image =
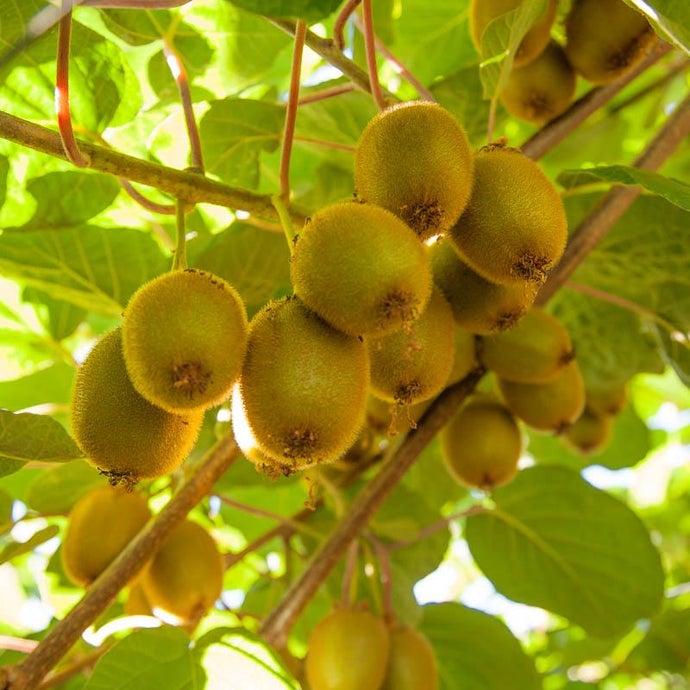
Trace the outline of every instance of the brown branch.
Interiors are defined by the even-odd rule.
[[[617,221],[627,210],[642,191],[640,186],[620,186],[610,189],[572,234],[563,256],[545,284],[538,293],[535,304],[544,305],[568,279],[587,255],[606,235]],[[687,97],[675,110],[668,120],[632,165],[641,169],[656,171],[670,157],[690,133],[690,97]]]
[[[542,157],[558,144],[565,139],[591,115],[607,103],[626,86],[654,64],[671,50],[671,46],[659,41],[646,58],[632,70],[615,82],[605,86],[593,88],[574,103],[561,115],[550,122],[537,132],[520,147],[523,153],[532,159],[537,160]]]
[[[71,664],[49,676],[38,686],[37,690],[45,690],[63,685],[66,682],[86,669],[90,668],[114,645],[111,643],[107,643],[102,645],[92,652],[75,661]]]
[[[262,634],[269,643],[279,647],[283,644],[292,625],[343,555],[351,542],[365,526],[372,515],[400,481],[435,435],[445,424],[459,404],[472,392],[484,373],[483,369],[477,369],[460,382],[446,389],[423,415],[416,429],[411,431],[398,449],[383,465],[380,471],[359,493],[327,541],[316,551],[304,573],[288,590],[279,604],[265,620],[261,630]]]
[[[215,483],[239,455],[239,450],[232,437],[225,437],[209,453],[205,462],[200,463],[180,490],[171,500],[161,513],[151,520],[148,524],[95,582],[89,587],[81,600],[48,634],[40,643],[37,648],[16,666],[5,670],[5,679],[0,674],[0,686],[6,690],[27,690],[37,687],[39,682],[73,646],[84,630],[110,605],[124,585],[138,573],[173,529],[184,520],[187,514],[212,488]]]

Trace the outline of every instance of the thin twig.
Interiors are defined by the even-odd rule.
[[[0,650],[14,651],[27,654],[33,651],[38,645],[38,641],[20,638],[4,635],[0,635]]]
[[[372,95],[379,109],[383,110],[388,106],[380,84],[376,57],[377,53],[373,23],[373,16],[371,4],[371,0],[362,0],[362,20],[367,66]]]
[[[61,685],[86,669],[91,668],[113,645],[113,643],[105,643],[96,649],[91,653],[75,661],[71,664],[50,675],[38,686],[37,690],[47,690]]]
[[[298,103],[300,106],[322,101],[326,99],[353,92],[355,89],[354,85],[350,83],[346,83],[341,85],[317,91],[300,97]]]
[[[345,45],[344,32],[344,28],[348,20],[362,0],[348,0],[336,17],[333,27],[333,39],[337,48],[343,52]]]
[[[133,185],[127,180],[123,178],[117,178],[120,185],[130,198],[136,202],[145,209],[149,211],[166,215],[176,215],[176,206],[174,205],[161,204],[150,200],[133,187]]]
[[[358,576],[359,541],[355,539],[349,545],[346,551],[345,568],[341,588],[341,601],[344,607],[351,606],[356,600],[357,592]]]
[[[383,607],[383,617],[386,623],[391,626],[395,624],[396,618],[393,603],[393,591],[392,593],[393,580],[389,549],[373,534],[368,534],[367,536],[373,546],[378,562],[378,569],[382,593]]]

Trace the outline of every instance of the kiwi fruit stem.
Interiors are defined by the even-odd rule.
[[[177,237],[172,269],[175,270],[183,270],[187,268],[186,249],[186,210],[184,201],[179,198],[176,202],[176,227]]]
[[[283,199],[280,195],[271,195],[271,202],[277,213],[286,238],[291,255],[292,255],[296,236],[290,215]]]

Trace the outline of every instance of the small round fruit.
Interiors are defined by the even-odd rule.
[[[438,670],[434,650],[425,636],[418,631],[407,626],[401,626],[392,630],[390,634],[390,649],[388,665],[384,682],[381,690],[438,690]]]
[[[309,636],[305,667],[306,675],[311,690],[380,690],[386,671],[390,645],[389,633],[384,621],[369,611],[349,608],[340,608],[333,611],[316,625]]]
[[[61,547],[61,560],[66,574],[75,584],[85,587],[91,584],[110,564],[130,542],[148,521],[151,515],[146,501],[140,494],[104,486],[89,492],[76,503],[70,512],[67,528]]]
[[[184,415],[171,414],[145,400],[135,389],[128,376],[122,351],[121,332],[118,328],[106,335],[94,346],[77,373],[72,398],[72,428],[76,442],[89,461],[115,484],[121,482],[131,485],[144,478],[154,478],[173,471],[181,464],[196,442],[203,419],[203,411],[192,411]]]
[[[160,609],[185,622],[196,622],[210,609],[221,594],[224,569],[222,557],[212,536],[200,525],[190,520],[186,520],[175,528],[161,546],[141,577],[140,581],[144,594],[152,609]]]
[[[598,416],[586,408],[580,416],[564,433],[562,437],[567,444],[583,455],[592,454],[604,449],[609,442],[613,431],[614,418],[609,415]]]
[[[551,42],[540,56],[528,64],[512,70],[505,88],[500,95],[500,100],[508,112],[518,118],[534,124],[542,125],[558,116],[568,108],[574,97],[576,85],[576,74],[569,62],[563,49],[556,42]]]
[[[387,401],[407,406],[429,399],[442,390],[448,380],[453,362],[455,324],[450,306],[439,290],[435,287],[425,310],[410,328],[389,335],[367,339],[371,368],[371,388],[375,395]]]
[[[606,388],[587,388],[586,393],[586,406],[589,411],[598,416],[617,415],[622,411],[627,402],[627,390],[625,385]]]
[[[224,280],[210,273],[193,269],[187,269],[166,273],[146,283],[132,296],[125,310],[122,328],[123,347],[128,373],[137,391],[150,402],[172,413],[182,413],[192,410],[209,408],[227,399],[240,371],[246,348],[248,324],[244,304],[235,289]]]
[[[527,383],[536,383],[546,381],[552,378],[567,364],[574,358],[574,350],[568,331],[559,320],[541,308],[533,307],[515,326],[501,333],[484,337],[478,348],[480,361],[499,377],[509,381]]]
[[[437,104],[425,101],[412,101],[397,104],[384,110],[369,122],[362,134],[355,152],[354,171],[355,187],[358,198],[370,203],[385,207],[404,220],[422,240],[447,231],[461,214],[469,198],[472,184],[472,156],[465,131],[449,112]]]
[[[432,283],[430,266],[424,248],[407,225],[386,209],[370,204],[351,202],[342,202],[328,206],[312,216],[298,236],[291,262],[291,276],[296,293],[306,305],[334,327],[352,336],[389,333],[398,330],[418,317],[428,301]]]
[[[486,280],[461,260],[448,241],[433,245],[430,253],[433,273],[435,283],[441,290],[451,306],[456,323],[462,328],[473,334],[486,335],[500,332],[515,325],[523,316],[533,303],[538,287],[535,283],[525,283],[514,285],[499,285]]]
[[[454,332],[454,349],[453,364],[446,385],[448,386],[457,382],[463,379],[479,365],[476,350],[476,340],[475,335],[464,329],[455,325]]]
[[[617,79],[640,62],[650,49],[655,39],[655,33],[644,15],[631,7],[622,0],[575,0],[565,20],[566,45],[565,49],[568,59],[578,73],[591,82],[597,84],[605,84]]]
[[[271,303],[255,316],[251,323],[248,349],[240,381],[240,390],[247,422],[262,451],[275,460],[276,471],[286,474],[339,457],[351,446],[363,424],[369,385],[369,361],[366,346],[359,339],[334,329],[295,297]]]
[[[583,411],[585,403],[585,393],[583,380],[576,360],[571,360],[554,378],[542,383],[519,383],[507,381],[499,378],[497,380],[501,396],[514,414],[534,429],[546,432],[561,433],[573,424]]]
[[[152,608],[147,598],[143,588],[140,582],[137,581],[131,584],[124,605],[124,611],[126,615],[131,616],[141,615],[146,616],[153,616]]]
[[[488,280],[499,284],[542,283],[559,260],[564,250],[567,237],[567,222],[562,201],[555,187],[535,162],[516,149],[493,145],[485,147],[475,154],[475,182],[469,204],[451,231],[450,237],[461,258],[475,271]]]
[[[454,415],[441,432],[441,448],[446,465],[451,475],[460,483],[469,487],[490,490],[511,480],[517,472],[522,446],[522,439],[520,429],[511,411],[492,395],[478,394],[468,400]]]
[[[523,65],[535,59],[544,49],[549,42],[551,28],[555,19],[557,7],[557,0],[549,0],[548,5],[545,12],[527,32],[519,45],[514,58],[514,66]],[[488,24],[498,17],[518,8],[523,0],[472,0],[470,15],[470,26],[472,38],[477,50],[481,52],[481,38]]]

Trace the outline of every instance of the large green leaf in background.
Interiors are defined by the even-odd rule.
[[[67,514],[76,502],[94,488],[105,485],[107,481],[94,467],[84,460],[76,460],[48,468],[42,472],[28,485],[24,501],[28,507],[42,514]]]
[[[636,9],[643,10],[652,24],[657,27],[660,33],[686,52],[690,54],[690,4],[684,0],[624,0]]]
[[[302,19],[309,22],[315,22],[325,18],[334,11],[340,4],[342,0],[228,0],[234,5],[245,10],[270,17],[282,19]]]
[[[494,617],[482,612],[453,603],[425,605],[420,630],[427,636],[433,647],[437,658],[441,690],[538,690],[542,685],[531,660],[526,656],[519,643],[504,624]]]
[[[514,481],[494,492],[495,508],[467,518],[466,537],[470,550],[480,568],[500,593],[518,602],[541,607],[566,617],[594,636],[605,637],[625,633],[638,619],[655,614],[663,596],[664,575],[659,555],[640,519],[627,505],[590,485],[575,472],[559,466],[537,466],[520,471]]]

